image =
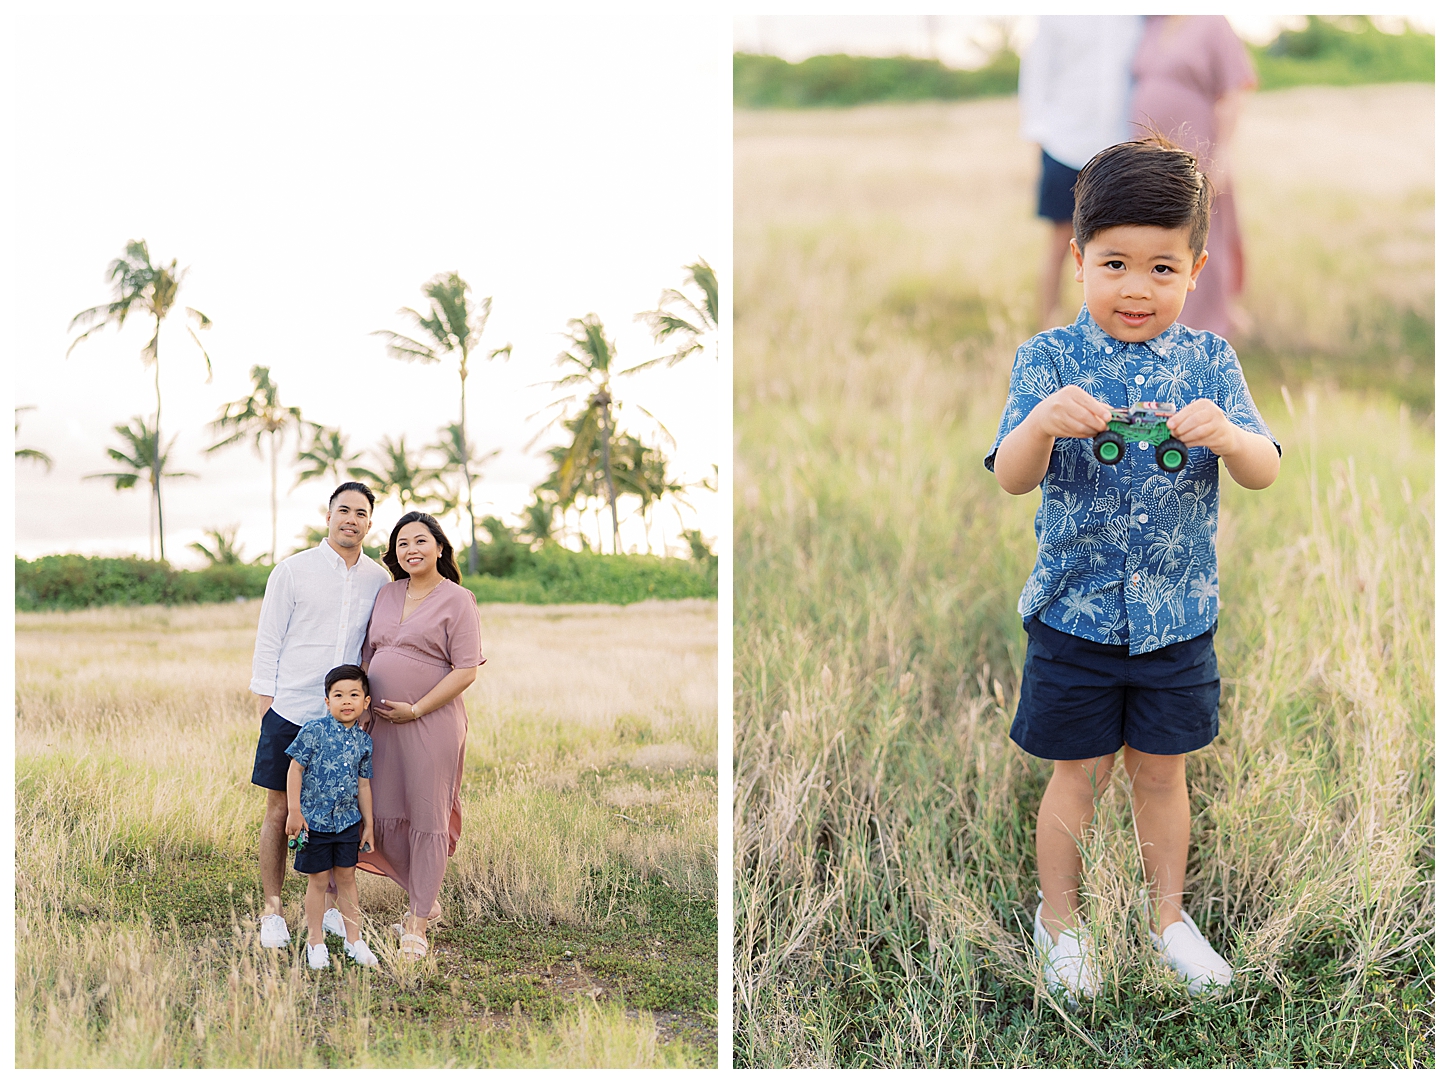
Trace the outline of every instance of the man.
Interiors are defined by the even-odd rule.
[[[1022,58],[1019,77],[1019,106],[1022,137],[1041,146],[1042,166],[1037,212],[1052,228],[1038,277],[1038,330],[1055,327],[1063,267],[1072,235],[1073,189],[1078,172],[1099,150],[1131,139],[1128,118],[1132,63],[1142,32],[1142,17],[1135,15],[1040,15],[1037,34]]]
[[[258,696],[262,718],[252,782],[266,790],[266,808],[259,839],[259,861],[264,900],[260,937],[263,947],[284,948],[291,939],[279,900],[286,865],[287,775],[291,763],[285,752],[305,722],[325,714],[324,676],[335,666],[358,663],[375,597],[390,575],[361,551],[370,527],[375,497],[365,484],[349,481],[336,488],[328,503],[327,536],[317,547],[288,557],[274,568],[268,579],[259,620],[250,690]],[[329,897],[324,929],[346,936],[334,895]]]

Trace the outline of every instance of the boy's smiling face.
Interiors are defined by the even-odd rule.
[[[335,682],[328,692],[327,699],[327,706],[334,719],[346,726],[351,726],[368,706],[371,698],[363,692],[362,683],[355,679],[344,679]]]
[[[1071,245],[1076,263],[1076,281],[1084,284],[1085,303],[1095,323],[1112,337],[1125,342],[1143,342],[1158,336],[1175,322],[1207,259],[1207,250],[1195,259],[1190,247],[1190,227],[1175,229],[1143,225],[1120,225],[1100,230],[1081,249],[1074,238]]]

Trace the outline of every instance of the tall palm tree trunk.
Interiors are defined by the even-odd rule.
[[[269,558],[271,565],[276,566],[277,530],[277,469],[279,432],[274,430],[270,434],[271,454],[271,545]]]
[[[467,356],[465,352],[460,365],[461,390],[460,401],[460,439],[462,446],[460,452],[465,478],[466,496],[470,544],[468,562],[468,574],[472,576],[477,574],[477,545],[471,470],[468,461],[468,445],[466,431],[466,394]]]
[[[161,488],[160,452],[162,445],[162,402],[159,375],[159,341],[160,317],[157,315],[155,330],[155,351],[153,362],[155,369],[155,376],[154,380],[157,405],[155,424],[155,443],[153,448],[152,481],[155,503],[157,534],[159,542],[160,561],[165,562],[164,525]]]
[[[608,491],[613,533],[613,553],[619,553],[620,540],[616,501],[616,491],[609,456],[612,437],[612,423],[609,407],[612,400],[607,390],[601,390],[596,399],[603,410],[603,417],[601,454],[602,464]]]

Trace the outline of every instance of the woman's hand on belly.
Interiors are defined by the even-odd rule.
[[[380,718],[392,723],[400,724],[414,721],[420,716],[413,704],[404,703],[379,699],[371,707],[372,712]]]

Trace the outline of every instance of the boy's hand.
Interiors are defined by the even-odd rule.
[[[1095,399],[1080,386],[1067,385],[1038,403],[1027,417],[1042,435],[1053,438],[1091,438],[1106,429],[1111,416],[1110,407]]]
[[[308,828],[305,818],[300,809],[289,809],[286,825],[286,834],[289,840],[296,837],[299,831]]]
[[[1219,406],[1207,399],[1197,399],[1179,410],[1166,421],[1169,432],[1189,447],[1206,447],[1220,457],[1230,457],[1237,451],[1241,441],[1242,431],[1230,421]]]
[[[359,849],[364,852],[370,852],[375,849],[374,834],[372,824],[365,824],[360,834]]]

